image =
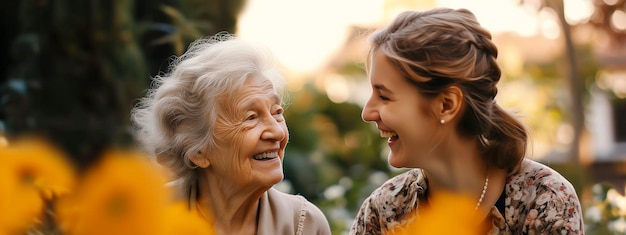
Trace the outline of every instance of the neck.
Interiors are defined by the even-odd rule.
[[[427,175],[429,192],[434,193],[445,191],[457,194],[463,194],[478,201],[484,186],[486,177],[489,175],[489,170],[477,142],[459,138],[448,138],[446,142],[442,143],[438,151],[433,153],[433,155],[428,162],[424,163],[422,168]]]
[[[479,201],[487,176],[489,179],[488,188],[485,190],[484,197],[477,209],[479,216],[486,216],[495,204],[501,193],[506,182],[506,170],[495,168],[489,168],[487,163],[478,147],[478,143],[466,139],[448,138],[446,142],[441,147],[429,160],[421,165],[428,180],[428,187],[429,195],[437,194],[441,192],[449,192],[466,196],[475,203]]]
[[[237,187],[232,183],[224,179],[221,176],[213,175],[205,170],[199,173],[198,186],[198,197],[197,202],[201,212],[204,212],[208,218],[213,224],[218,234],[255,234],[257,225],[257,216],[259,208],[259,198],[270,188],[259,188]]]

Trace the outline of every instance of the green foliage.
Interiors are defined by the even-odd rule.
[[[2,32],[6,32],[0,56],[8,64],[0,77],[0,90],[2,94],[0,106],[0,123],[6,125],[5,136],[17,136],[27,134],[46,135],[68,151],[78,166],[88,165],[95,160],[90,156],[97,156],[99,151],[111,146],[133,144],[129,127],[129,112],[136,99],[141,97],[152,76],[166,69],[167,59],[181,52],[192,40],[221,31],[233,31],[238,13],[243,6],[244,0],[234,1],[187,0],[178,1],[158,0],[154,1],[128,0],[101,1],[97,0],[74,1],[70,0],[48,1],[25,0],[21,1],[6,1],[2,3],[9,14],[4,15],[3,22],[16,22],[2,25]]]

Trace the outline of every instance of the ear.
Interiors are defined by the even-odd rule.
[[[202,151],[197,151],[199,152],[190,157],[190,160],[196,165],[201,168],[206,168],[210,166],[211,165],[210,161],[206,155],[202,154]]]
[[[459,87],[455,86],[450,86],[441,93],[439,97],[440,102],[438,104],[435,111],[440,120],[439,120],[441,124],[447,123],[457,119],[462,109],[463,103],[463,95],[464,95],[462,91]]]

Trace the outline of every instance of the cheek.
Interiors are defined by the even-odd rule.
[[[231,166],[232,164],[230,160],[232,156],[233,152],[232,146],[217,145],[219,146],[212,150],[210,155],[209,156],[209,161],[210,159],[212,165],[215,166],[219,166],[222,168],[226,166]]]
[[[424,103],[426,101],[414,100],[412,102],[408,102],[402,105],[402,106],[397,112],[406,117],[407,121],[412,122],[417,122],[418,125],[431,125],[433,120],[433,115],[432,111],[428,105]]]
[[[396,125],[400,125],[399,127],[397,126],[394,128],[407,129],[402,127],[406,125],[412,125],[416,124],[419,120],[419,112],[409,103],[402,103],[392,106],[387,106],[380,109],[379,111],[381,118],[385,123],[392,122]]]
[[[283,142],[284,144],[282,145],[286,145],[287,142],[288,144],[289,136],[289,131],[287,126],[285,122],[283,122],[282,129],[283,127],[284,137],[285,135]]]
[[[404,137],[417,138],[430,138],[427,136],[423,136],[429,134],[432,128],[433,128],[432,119],[425,109],[421,108],[414,104],[406,104],[399,107],[393,111],[389,110],[386,116],[388,120],[393,121],[395,130]]]

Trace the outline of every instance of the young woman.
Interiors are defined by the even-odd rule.
[[[391,23],[371,36],[371,47],[367,70],[373,91],[362,112],[363,121],[375,123],[382,136],[386,138],[390,149],[388,160],[393,167],[412,169],[391,179],[373,192],[363,203],[351,228],[351,234],[382,234],[408,221],[408,216],[428,206],[429,198],[441,192],[450,192],[472,198],[475,202],[475,214],[488,226],[484,233],[495,234],[583,234],[583,223],[580,202],[572,185],[556,171],[542,164],[526,158],[527,132],[522,124],[499,106],[495,99],[501,71],[496,61],[497,50],[488,31],[482,28],[470,10],[437,8],[422,12],[412,11],[402,13]]]

